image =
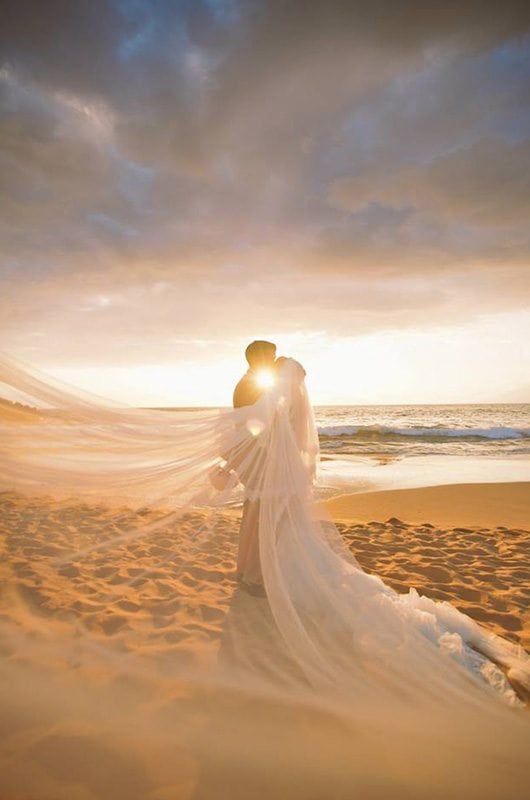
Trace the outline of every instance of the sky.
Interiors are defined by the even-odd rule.
[[[0,330],[2,351],[87,390],[136,405],[228,405],[234,383],[245,369],[243,348],[256,337],[275,341],[279,352],[303,361],[314,403],[530,402],[530,5],[526,2],[382,0],[337,2],[230,0],[6,0],[0,28]]]

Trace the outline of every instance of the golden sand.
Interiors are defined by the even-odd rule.
[[[400,742],[394,761],[387,749],[384,775],[379,764],[380,733],[363,729],[362,738],[331,716],[293,704],[288,707],[256,698],[245,700],[232,694],[215,698],[201,689],[190,699],[175,679],[180,669],[194,671],[222,656],[230,663],[230,624],[246,623],[249,641],[252,636],[252,610],[234,580],[239,515],[226,512],[206,540],[199,537],[206,520],[202,512],[191,513],[149,537],[140,528],[157,519],[161,512],[38,500],[5,493],[0,496],[0,559],[3,590],[0,620],[0,697],[3,713],[0,723],[0,795],[3,800],[191,800],[280,796],[290,798],[348,797],[361,786],[363,798],[409,798],[414,785],[421,796],[467,798],[476,787],[476,776],[466,772],[465,755],[446,747],[420,755],[424,737],[412,727],[407,736],[387,734]],[[402,592],[412,586],[431,597],[448,600],[496,632],[530,648],[530,574],[528,564],[530,534],[522,530],[458,526],[444,528],[429,522],[400,522],[404,508],[398,503],[379,512],[371,505],[370,522],[339,521],[339,528],[363,567]],[[504,795],[486,780],[481,797],[518,797],[525,779],[509,765],[507,779],[499,766],[499,781],[513,781]],[[108,539],[108,550],[93,549],[82,558],[53,567],[51,561]],[[75,651],[76,630],[89,631],[91,648]],[[133,671],[141,656],[157,667],[148,676]],[[446,519],[449,512],[431,505],[431,520]],[[329,503],[344,515],[349,501],[343,498]],[[470,491],[475,504],[478,488],[461,487],[460,498]],[[405,729],[408,722],[391,718],[385,724],[398,724]],[[137,539],[118,538],[137,528]],[[97,651],[104,644],[105,658]]]
[[[344,494],[327,502],[327,508],[334,519],[342,519],[362,522],[383,521],[391,517],[397,517],[407,522],[416,523],[428,522],[436,527],[447,528],[459,527],[498,528],[515,528],[530,531],[530,482],[511,482],[507,483],[474,483],[445,485],[408,489],[401,489],[365,492],[357,494]]]

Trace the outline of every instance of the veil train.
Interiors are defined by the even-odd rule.
[[[259,553],[266,597],[252,597],[236,591],[225,626],[219,657],[203,676],[211,685],[264,691],[334,710],[352,720],[398,726],[398,718],[430,728],[436,719],[437,736],[456,742],[483,765],[484,754],[499,747],[523,773],[530,773],[528,750],[530,727],[519,708],[530,689],[530,657],[521,648],[488,631],[447,602],[434,602],[411,589],[408,594],[397,594],[374,575],[365,574],[318,500],[318,438],[301,366],[291,358],[283,363],[275,385],[254,405],[234,410],[160,411],[122,407],[78,391],[4,357],[0,361],[0,397],[6,397],[0,417],[0,491],[135,508],[166,509],[133,529],[99,538],[96,530],[91,544],[64,555],[49,566],[58,569],[78,562],[95,549],[103,555],[115,543],[165,535],[200,509],[202,524],[189,527],[189,541],[168,557],[176,557],[175,575],[185,576],[197,552],[204,553],[220,532],[219,524],[245,499],[258,503]]]

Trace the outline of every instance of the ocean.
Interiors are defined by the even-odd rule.
[[[338,456],[351,455],[374,457],[391,456],[399,459],[409,456],[447,455],[454,456],[488,456],[505,457],[530,455],[530,404],[463,404],[465,405],[336,406],[316,407],[315,412],[322,452]]]
[[[320,441],[321,457],[319,469],[319,485],[326,491],[356,492],[462,483],[530,482],[530,404],[454,404],[450,405],[372,405],[314,406]]]

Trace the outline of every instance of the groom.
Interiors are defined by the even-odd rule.
[[[252,593],[259,594],[263,592],[263,583],[260,563],[258,530],[259,516],[259,500],[246,499],[244,503],[240,531],[237,570],[238,577],[246,589]],[[257,380],[258,373],[262,370],[270,370],[274,369],[276,354],[276,345],[267,341],[257,340],[247,346],[245,353],[249,368],[235,387],[233,398],[234,408],[252,405],[258,401],[263,393],[264,388],[260,386]]]
[[[250,367],[235,387],[233,398],[233,404],[234,408],[245,406],[252,405],[261,397],[263,390],[259,385],[256,379],[258,373],[262,370],[273,369],[276,357],[276,345],[270,342],[261,340],[256,340],[247,346],[245,353],[245,357]]]

